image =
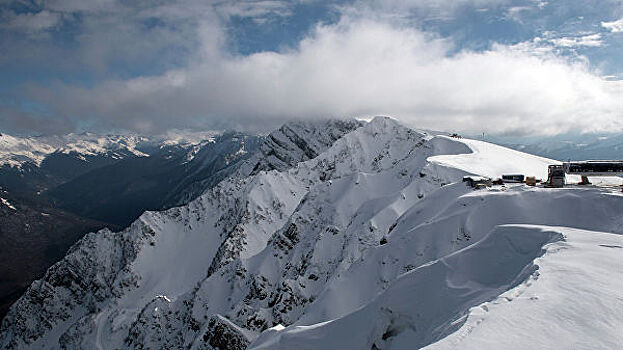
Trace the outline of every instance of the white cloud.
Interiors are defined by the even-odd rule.
[[[336,25],[320,26],[295,49],[279,52],[266,52],[245,56],[232,56],[221,51],[213,37],[206,33],[202,59],[185,69],[170,71],[160,76],[108,81],[88,89],[66,86],[49,89],[33,87],[30,92],[33,99],[47,103],[58,115],[93,118],[103,125],[150,131],[208,123],[214,124],[226,120],[232,125],[264,124],[268,120],[278,121],[293,117],[391,115],[413,126],[467,132],[559,133],[573,129],[585,131],[623,131],[623,85],[617,81],[606,81],[588,70],[586,65],[571,62],[547,52],[533,53],[526,49],[497,45],[485,52],[464,52],[450,56],[452,44],[424,32],[374,21],[344,19]]]
[[[245,17],[261,23],[266,20],[291,15],[291,9],[299,1],[273,0],[162,0],[156,1],[84,0],[45,0],[32,5],[32,12],[16,13],[0,6],[0,30],[5,30],[0,41],[5,49],[0,54],[0,61],[13,63],[26,62],[36,68],[47,65],[54,70],[78,71],[82,74],[93,74],[89,78],[97,81],[103,77],[133,74],[138,71],[137,66],[154,71],[161,71],[169,67],[184,65],[204,53],[195,49],[205,37],[198,37],[197,33],[205,33],[205,28],[211,28],[210,36],[222,35],[227,29],[227,21],[233,16]],[[60,28],[59,36],[52,38],[48,33],[55,28]],[[227,40],[221,37],[220,41]]]
[[[563,37],[550,39],[549,41],[555,45],[555,46],[571,48],[584,46],[585,47],[598,47],[603,45],[601,34],[597,33],[595,34],[583,35],[571,37]]]
[[[450,20],[454,18],[458,11],[462,11],[467,7],[471,7],[480,11],[485,11],[512,2],[509,0],[419,0],[415,1],[411,0],[355,0],[354,2],[341,8],[342,12],[354,15],[392,19],[393,20],[413,19],[413,17],[424,18],[428,20]]]
[[[22,30],[28,33],[33,33],[52,28],[58,25],[62,19],[61,14],[45,10],[35,13],[11,14],[5,26],[6,27],[16,30]]]
[[[86,1],[82,0],[49,0],[44,3],[47,9],[60,12],[72,13],[79,12],[90,13],[113,12],[117,12],[122,6],[121,1],[117,0],[90,0]]]
[[[533,7],[525,6],[511,6],[507,11],[507,16],[512,19],[516,21],[521,22],[521,18],[522,12],[524,12],[529,11],[533,9]]]
[[[610,22],[601,22],[602,27],[603,27],[615,33],[623,32],[623,18]]]
[[[226,17],[235,16],[257,18],[262,18],[267,15],[272,14],[280,16],[287,16],[291,14],[290,6],[293,2],[283,1],[266,0],[262,1],[241,1],[230,1],[219,3],[215,6],[217,12]]]
[[[414,9],[431,8],[436,8],[445,11],[451,11],[464,5],[469,5],[477,8],[485,6],[503,4],[512,2],[509,0],[420,0],[416,1],[410,0],[375,0],[371,1],[361,1],[354,7],[365,7],[366,3],[375,8],[383,8],[385,11],[398,10],[402,11]]]

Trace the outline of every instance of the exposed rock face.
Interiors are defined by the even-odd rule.
[[[327,149],[337,140],[346,134],[362,126],[363,122],[352,120],[324,120],[310,123],[302,122],[287,123],[277,130],[269,134],[260,149],[259,153],[249,162],[248,166],[243,168],[242,176],[254,175],[262,171],[278,170],[283,171],[300,163],[314,158]]]
[[[248,338],[244,335],[244,331],[226,319],[219,315],[211,316],[207,323],[206,328],[200,338],[200,341],[196,348],[198,350],[245,350],[250,343]]]

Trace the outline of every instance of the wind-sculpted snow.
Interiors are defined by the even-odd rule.
[[[508,173],[513,174],[524,174],[527,176],[535,176],[542,179],[547,179],[547,168],[549,164],[560,164],[560,162],[508,149],[504,147],[481,141],[475,140],[465,139],[460,141],[466,144],[470,149],[471,152],[467,154],[451,155],[443,155],[431,157],[429,161],[450,167],[460,169],[469,173],[496,178]]]
[[[361,308],[342,317],[317,324],[292,326],[273,334],[268,333],[253,344],[250,349],[304,349],[314,343],[313,348],[330,350],[347,349],[417,349],[438,339],[454,327],[453,321],[470,307],[492,298],[527,278],[535,269],[531,262],[543,252],[542,247],[549,242],[562,239],[562,235],[556,232],[525,229],[520,227],[507,226],[497,228],[481,240],[465,249],[431,262],[404,274],[394,280],[389,288]]]
[[[591,190],[580,191],[532,189],[521,186],[502,191],[472,191],[462,184],[455,184],[443,188],[408,210],[397,222],[388,239],[388,243],[369,251],[347,271],[336,277],[318,298],[315,306],[308,309],[300,321],[307,324],[340,317],[364,305],[382,291],[399,275],[434,260],[471,245],[497,226],[508,224],[531,224],[565,226],[609,232],[623,233],[623,225],[619,213],[623,212],[623,196],[605,191]],[[346,298],[343,294],[345,290],[355,291]]]
[[[323,349],[411,349],[429,345],[475,324],[473,310],[536,279],[540,256],[556,243],[564,247],[566,228],[541,228],[533,225],[561,226],[615,233],[623,233],[623,196],[608,189],[586,188],[544,189],[521,185],[474,191],[459,180],[467,173],[519,172],[523,161],[526,174],[539,174],[548,161],[501,148],[477,148],[469,141],[417,132],[386,118],[376,118],[369,123],[330,121],[286,125],[269,136],[266,143],[231,176],[188,205],[163,212],[147,212],[126,231],[92,233],[77,245],[15,304],[0,328],[0,346],[9,349],[25,348],[110,349],[116,348],[163,349]],[[492,165],[484,154],[488,152],[504,160]]]
[[[535,261],[539,270],[519,285],[495,298],[470,309],[457,325],[459,329],[445,338],[425,348],[430,350],[451,349],[527,349],[618,349],[623,342],[621,309],[623,305],[620,292],[623,287],[623,262],[621,258],[623,243],[623,235],[563,227],[529,226],[523,229],[556,231],[564,235],[566,239],[546,246],[546,253]]]

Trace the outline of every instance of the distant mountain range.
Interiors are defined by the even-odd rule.
[[[517,137],[487,136],[487,141],[491,142],[528,153],[562,161],[575,160],[623,160],[623,135],[619,134],[585,134],[570,133],[561,135],[547,136],[527,136]]]

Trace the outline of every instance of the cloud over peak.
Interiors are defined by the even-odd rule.
[[[606,81],[581,52],[585,48],[606,49],[616,22],[603,23],[602,31],[544,31],[523,41],[491,41],[464,46],[464,38],[444,34],[440,27],[422,25],[458,15],[457,8],[472,7],[474,17],[497,8],[498,14],[485,17],[504,24],[496,28],[506,30],[521,23],[523,17],[548,10],[546,2],[527,2],[509,18],[508,12],[517,7],[504,0],[425,1],[414,3],[400,0],[332,4],[331,8],[340,13],[335,21],[318,21],[288,45],[254,50],[250,53],[238,52],[228,47],[236,30],[250,30],[282,25],[295,16],[297,6],[309,6],[310,2],[258,1],[208,2],[189,0],[178,2],[163,1],[156,6],[107,0],[90,3],[58,1],[36,14],[19,14],[21,21],[36,29],[52,28],[68,21],[81,28],[80,34],[71,39],[80,44],[75,56],[83,59],[89,72],[102,72],[86,82],[59,79],[44,82],[25,81],[15,91],[29,103],[0,103],[0,122],[9,127],[52,132],[81,125],[102,129],[127,129],[150,133],[175,128],[265,127],[291,118],[342,117],[392,116],[416,127],[465,132],[512,133],[559,133],[571,130],[588,131],[622,131],[623,89],[621,81]],[[33,18],[45,11],[62,17],[37,23]],[[413,11],[422,12],[435,20],[412,17]],[[109,29],[115,23],[122,27],[124,35]],[[65,65],[70,66],[74,56],[68,56]],[[232,30],[232,21],[243,23]]]
[[[261,120],[279,121],[292,117],[391,115],[412,125],[421,127],[472,132],[506,132],[553,133],[575,129],[590,131],[620,130],[623,126],[620,120],[623,103],[619,96],[623,91],[620,82],[605,81],[581,64],[547,53],[534,53],[499,44],[483,52],[464,51],[453,55],[451,42],[426,32],[363,19],[345,18],[335,25],[320,25],[295,48],[276,52],[262,52],[244,56],[228,55],[211,40],[205,40],[203,50],[212,53],[187,68],[171,70],[162,75],[124,80],[110,80],[89,88],[61,85],[52,88],[32,87],[30,93],[60,115],[75,116],[87,115],[103,125],[145,130],[188,126],[225,120],[235,124],[262,124]]]

